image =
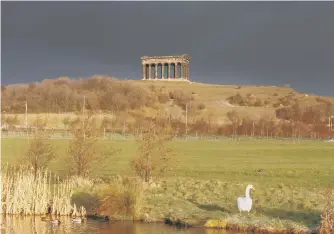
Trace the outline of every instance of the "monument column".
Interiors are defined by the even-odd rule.
[[[170,78],[169,77],[169,67],[168,63],[165,63],[166,67],[166,79]]]
[[[177,79],[178,77],[178,63],[176,63],[178,62],[174,63],[174,73],[175,71],[174,78]]]
[[[143,75],[142,73],[143,80],[144,79],[146,79],[146,64],[142,64]]]
[[[148,64],[149,72],[149,77],[147,78],[151,79],[151,72],[152,68],[151,70],[151,64]]]
[[[171,64],[169,61],[168,66],[168,79],[171,79]]]
[[[187,64],[185,64],[185,79],[187,79],[188,70],[187,69]]]
[[[153,78],[157,79],[158,77],[158,65],[159,64],[155,63],[155,77]]]
[[[184,72],[184,79],[187,79],[187,64],[185,64],[187,63],[183,64]]]
[[[164,71],[165,65],[166,64],[162,63],[161,68],[161,78],[164,79]]]

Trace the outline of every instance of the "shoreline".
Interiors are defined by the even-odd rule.
[[[239,231],[255,233],[286,234],[284,233],[299,234],[314,234],[318,233],[316,229],[311,229],[291,221],[287,221],[285,220],[281,221],[282,227],[272,226],[266,226],[265,223],[259,223],[262,221],[266,221],[266,217],[262,217],[262,219],[255,219],[252,217],[240,216],[241,219],[238,221],[242,221],[245,219],[254,219],[247,223],[238,223],[237,221],[232,219],[238,216],[231,216],[224,219],[217,219],[213,218],[209,219],[184,219],[167,217],[162,219],[160,218],[148,217],[148,216],[136,219],[122,219],[114,217],[110,217],[102,214],[87,214],[87,219],[94,220],[101,222],[109,222],[107,223],[127,221],[146,223],[148,224],[153,223],[162,224],[176,227],[180,229],[196,228],[213,229],[221,229],[229,231]],[[19,214],[0,214],[0,215],[4,217],[8,216],[17,217],[25,217],[29,216],[38,217],[42,217],[46,214],[27,215]],[[66,217],[71,218],[71,216],[67,215],[54,216],[57,217]],[[3,226],[6,224],[2,222]]]

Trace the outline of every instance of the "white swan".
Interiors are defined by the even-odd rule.
[[[253,186],[251,184],[246,187],[246,194],[245,192],[246,197],[239,197],[237,200],[238,207],[240,214],[241,212],[242,211],[247,211],[249,215],[249,213],[252,207],[252,199],[250,197],[250,189],[251,189],[255,190]]]

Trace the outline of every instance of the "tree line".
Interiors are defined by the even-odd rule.
[[[193,99],[190,95],[178,90],[172,92],[168,92],[161,88],[160,89],[153,86],[148,90],[132,83],[115,79],[111,77],[101,76],[94,76],[89,78],[73,79],[67,77],[63,77],[56,79],[47,79],[39,82],[28,84],[20,84],[5,86],[1,86],[2,96],[1,102],[2,104],[2,112],[11,113],[24,113],[26,100],[28,102],[28,113],[61,113],[78,112],[82,110],[84,101],[86,110],[96,111],[100,111],[117,113],[122,111],[139,109],[143,107],[148,107],[155,108],[158,103],[165,103],[171,100],[177,105],[184,107],[187,100]]]

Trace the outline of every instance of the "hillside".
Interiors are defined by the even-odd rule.
[[[39,83],[2,86],[2,115],[15,116],[20,124],[24,123],[25,101],[27,95],[29,117],[28,122],[32,123],[37,114],[48,114],[48,125],[52,127],[63,127],[64,116],[69,116],[76,112],[81,112],[85,98],[85,109],[96,111],[103,117],[112,115],[118,117],[118,121],[115,120],[114,126],[123,124],[124,120],[128,123],[135,122],[140,118],[159,116],[166,119],[178,121],[184,123],[187,109],[188,124],[193,124],[200,121],[209,122],[217,125],[232,124],[236,115],[238,119],[247,119],[254,122],[263,119],[275,121],[282,119],[295,119],[293,115],[297,110],[303,114],[308,112],[308,118],[314,119],[313,124],[320,123],[326,123],[329,115],[334,115],[334,97],[323,97],[316,95],[299,93],[289,87],[265,86],[251,86],[217,85],[210,84],[181,82],[129,80],[123,81],[109,77],[99,76],[94,76],[86,79],[70,79],[65,77],[54,79],[45,80]],[[315,117],[315,113],[322,113],[322,116]],[[299,120],[306,123],[311,121]]]
[[[190,94],[191,93],[194,98],[196,103],[203,103],[206,107],[205,113],[209,113],[215,116],[216,120],[227,120],[226,112],[234,110],[255,119],[258,119],[263,116],[271,117],[275,117],[275,111],[281,104],[284,106],[290,106],[299,101],[304,103],[305,105],[312,106],[328,101],[330,103],[334,103],[334,97],[324,97],[315,95],[300,93],[291,88],[274,86],[247,86],[225,85],[216,85],[212,84],[196,83],[153,81],[129,81],[144,88],[149,88],[152,84],[158,88],[163,88],[170,92],[177,90],[181,90],[186,93]],[[238,103],[234,103],[228,98],[239,94],[245,100],[249,97],[254,100],[254,104],[245,103],[243,106]],[[256,103],[257,99],[261,100],[257,107]],[[286,99],[291,99],[291,103],[286,103]]]

